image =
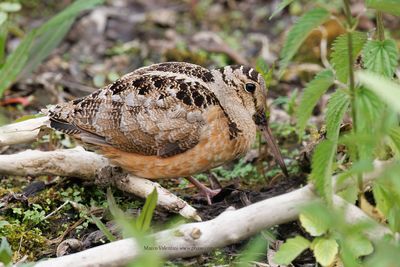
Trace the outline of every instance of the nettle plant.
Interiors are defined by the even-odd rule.
[[[399,113],[400,109],[400,83],[395,74],[399,56],[396,42],[384,33],[383,11],[400,17],[400,2],[396,0],[365,0],[366,11],[376,18],[376,30],[370,33],[357,31],[359,17],[352,16],[350,0],[334,1],[343,11],[345,19],[336,18],[328,9],[326,1],[315,1],[314,8],[305,13],[289,31],[280,56],[280,71],[281,75],[294,57],[301,45],[313,30],[320,29],[324,23],[334,18],[347,30],[335,39],[330,48],[330,56],[323,61],[325,68],[314,77],[304,89],[297,111],[297,130],[301,140],[314,107],[329,88],[334,90],[330,95],[325,116],[326,132],[324,140],[317,145],[313,154],[309,181],[315,185],[316,190],[321,197],[321,201],[304,207],[300,216],[300,221],[305,230],[312,236],[312,240],[299,236],[287,240],[280,248],[275,257],[276,264],[289,264],[304,250],[311,249],[318,263],[327,266],[340,262],[347,266],[396,266],[400,252],[400,245],[395,236],[400,230],[400,143]],[[377,165],[376,160],[387,160],[389,164],[372,184],[371,188],[376,206],[377,213],[381,214],[381,220],[392,232],[383,238],[371,242],[372,230],[376,224],[373,220],[351,224],[345,222],[346,211],[336,206],[338,195],[353,204],[357,203],[362,209],[370,205],[365,201],[365,174],[374,170]],[[340,128],[343,118],[348,115],[352,121],[351,130],[340,134]],[[283,0],[275,14],[295,0]],[[338,154],[338,145],[342,146]],[[336,15],[341,10],[334,10]],[[339,193],[337,188],[344,188]]]

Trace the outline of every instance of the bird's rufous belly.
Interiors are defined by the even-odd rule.
[[[122,151],[118,149],[108,146],[101,148],[101,152],[115,164],[137,176],[151,179],[170,178],[185,177],[200,173],[228,162],[244,154],[249,150],[254,138],[250,138],[246,135],[240,134],[235,138],[230,137],[225,118],[220,118],[221,114],[215,113],[208,117],[208,123],[202,135],[198,144],[192,148],[182,153],[170,157],[146,156]]]

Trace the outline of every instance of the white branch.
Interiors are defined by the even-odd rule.
[[[48,125],[49,121],[48,116],[38,117],[40,118],[31,119],[17,123],[7,125],[0,127],[0,147],[3,146],[32,142],[37,138],[41,128]]]
[[[299,214],[299,208],[319,198],[314,194],[313,186],[309,185],[300,189],[275,197],[261,201],[238,210],[227,210],[212,220],[203,222],[185,224],[172,229],[159,232],[153,235],[156,242],[155,246],[147,247],[147,250],[159,252],[166,258],[175,258],[195,256],[214,249],[236,243],[272,226],[295,220]],[[78,266],[123,266],[146,250],[145,245],[139,246],[135,239],[124,239],[70,255],[36,263],[36,267],[46,267],[57,266],[61,267]],[[355,223],[361,221],[374,221],[360,209],[348,203],[336,195],[334,201],[335,206],[346,208],[345,218],[350,223]],[[378,240],[391,231],[385,227],[376,223],[374,229],[365,233],[371,240]]]
[[[0,155],[0,174],[24,176],[52,175],[76,177],[88,180],[92,180],[99,176],[99,171],[110,166],[108,160],[102,156],[95,153],[89,152],[80,147],[76,148],[63,150],[47,151],[28,150],[16,154],[8,155]],[[171,211],[176,212],[189,219],[201,220],[195,209],[186,202],[159,185],[158,183],[131,175],[124,175],[114,180],[116,187],[122,190],[144,198],[156,187],[158,192],[158,205],[159,205]]]

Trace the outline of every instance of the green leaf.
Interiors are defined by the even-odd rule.
[[[364,132],[368,131],[372,133],[375,127],[373,126],[378,126],[376,122],[380,119],[383,114],[384,109],[385,111],[385,106],[379,97],[374,93],[370,90],[364,87],[359,87],[356,91],[356,97],[355,102],[357,118],[357,129]]]
[[[37,34],[34,46],[30,51],[28,64],[24,67],[23,72],[18,76],[20,77],[28,75],[35,68],[57,47],[69,30],[77,16],[83,11],[93,8],[95,6],[104,2],[104,0],[79,0],[74,2],[64,10],[39,27],[37,30]]]
[[[309,247],[310,243],[308,240],[300,236],[296,236],[296,237],[288,239],[287,239],[285,243],[281,245],[274,257],[274,262],[278,264],[284,264],[286,265],[290,263],[302,252]]]
[[[348,34],[343,34],[336,38],[332,46],[331,61],[332,66],[336,73],[337,79],[343,83],[347,83],[349,75],[349,67],[348,44],[347,42],[348,38]],[[353,63],[361,51],[364,45],[367,40],[367,35],[364,33],[355,31],[352,35],[353,53],[352,52],[353,59]]]
[[[6,44],[8,33],[8,28],[4,25],[2,26],[0,22],[0,70],[2,66],[3,65],[5,56]]]
[[[326,205],[322,205],[322,203],[314,203],[309,205],[308,205],[302,209],[299,217],[301,224],[310,235],[315,236],[320,236],[324,234],[328,230],[331,225],[332,220],[329,214],[326,209]]]
[[[4,11],[5,12],[16,12],[20,10],[21,8],[21,4],[19,3],[3,2],[1,3],[0,4],[0,10]]]
[[[63,22],[70,19],[74,18],[82,12],[82,11],[90,9],[97,5],[98,5],[104,2],[104,0],[77,0],[61,12],[52,18],[44,24],[38,29],[38,35],[40,35],[46,32],[53,30],[58,25]]]
[[[52,49],[58,45],[58,44],[65,35],[72,24],[72,20],[82,11],[93,7],[98,4],[103,2],[103,0],[78,0],[38,28],[33,30],[24,37],[18,47],[7,58],[5,63],[0,70],[0,98],[3,93],[20,75],[22,70],[25,68],[24,74],[26,74],[33,69],[44,59],[50,54]],[[32,63],[26,64],[30,58],[32,59]],[[42,39],[36,39],[40,37],[45,37]],[[32,46],[35,40],[36,45]],[[35,51],[32,47],[36,49]]]
[[[348,202],[354,205],[356,202],[358,198],[358,194],[359,190],[357,184],[354,182],[352,183],[342,190],[335,193],[338,195]]]
[[[282,0],[279,4],[275,11],[272,14],[269,18],[269,20],[270,20],[278,14],[286,7],[291,4],[294,0]]]
[[[327,266],[333,263],[334,259],[338,252],[338,245],[336,241],[334,239],[316,238],[313,242],[312,248],[313,248],[315,258],[316,258],[317,262],[321,264],[323,266]]]
[[[158,194],[157,190],[155,187],[150,195],[149,193],[144,206],[136,222],[136,226],[139,231],[143,231],[144,232],[148,230],[149,229],[154,210],[157,204]]]
[[[309,11],[302,16],[296,23],[289,32],[283,46],[283,48],[280,54],[280,66],[279,75],[281,76],[284,70],[288,65],[290,61],[294,56],[301,45],[310,33],[314,29],[328,20],[331,14],[326,10],[321,8],[316,8]]]
[[[6,238],[4,237],[2,237],[0,247],[0,263],[3,263],[6,267],[10,262],[11,264],[12,256],[12,251],[10,246]]]
[[[107,238],[110,242],[116,241],[117,240],[110,231],[103,223],[100,219],[93,215],[91,215],[91,217],[94,222],[99,229]]]
[[[269,85],[270,85],[273,78],[273,68],[269,68],[268,66],[262,58],[261,57],[257,59],[256,64],[256,69],[262,76],[265,82],[267,88],[268,90]]]
[[[6,21],[8,17],[7,13],[0,11],[0,26]]]
[[[400,164],[397,162],[395,162],[389,166],[385,168],[384,172],[381,174],[379,179],[375,181],[373,188],[373,192],[375,200],[377,204],[377,208],[384,214],[388,221],[390,228],[394,233],[400,231],[400,182],[398,178],[398,174],[400,173]]]
[[[367,69],[373,72],[380,74],[389,78],[392,78],[396,69],[397,65],[398,57],[398,51],[397,46],[395,41],[391,39],[388,39],[383,41],[377,40],[369,40],[364,47],[362,52],[364,65]]]
[[[265,251],[267,251],[268,247],[268,240],[264,237],[262,233],[256,237],[249,241],[249,242],[246,246],[246,247],[240,254],[240,256],[235,267],[246,267],[250,266],[251,263],[258,260],[265,255]]]
[[[330,98],[327,106],[326,119],[326,124],[327,138],[333,141],[337,141],[338,140],[340,125],[347,110],[350,104],[350,98],[348,94],[343,90],[336,90],[336,92],[332,94]]]
[[[334,77],[332,71],[328,70],[324,70],[317,74],[313,80],[307,84],[301,97],[300,103],[296,113],[297,121],[298,136],[299,134],[300,140],[304,132],[305,127],[308,120],[311,116],[313,108],[315,107],[321,97],[329,88],[334,82]]]
[[[381,11],[389,13],[395,15],[400,16],[400,5],[398,0],[366,0],[366,3],[367,7],[375,9]]]
[[[391,139],[397,150],[397,152],[400,156],[400,127],[395,127],[391,129],[390,128],[389,136]]]
[[[386,103],[396,111],[400,113],[400,85],[397,83],[380,75],[367,71],[357,71],[356,76],[360,83],[361,83],[377,95]]]
[[[320,218],[309,217],[303,213],[299,215],[299,218],[302,225],[306,230],[309,233],[313,236],[319,236],[325,233],[327,229],[323,223],[321,223],[318,219]]]
[[[40,36],[36,38],[34,44],[30,50],[29,59],[23,70],[19,76],[20,77],[25,76],[31,73],[31,71],[35,69],[43,60],[47,58],[52,51],[58,46],[68,32],[74,21],[74,18],[63,21],[60,24],[45,32]]]
[[[0,98],[3,93],[15,80],[18,75],[25,65],[28,59],[28,55],[34,39],[36,33],[35,29],[26,36],[24,38],[18,46],[15,51],[14,51],[7,57],[6,61],[0,70]]]
[[[393,232],[399,232],[400,230],[400,207],[399,207],[396,205],[394,205],[389,211],[388,215],[387,217],[390,228]]]
[[[337,143],[333,141],[329,140],[324,140],[318,144],[316,148],[312,157],[312,170],[309,179],[315,183],[316,189],[318,192],[327,202],[330,206],[332,204],[333,190],[332,179],[331,175],[332,171],[332,162],[337,149]]]
[[[358,233],[353,235],[348,236],[346,241],[348,242],[350,248],[352,253],[356,258],[362,256],[368,255],[372,253],[373,251],[373,247],[371,242],[365,237],[362,234]]]

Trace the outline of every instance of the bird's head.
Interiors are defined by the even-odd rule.
[[[221,73],[223,82],[236,93],[243,105],[252,117],[254,122],[262,133],[266,140],[270,149],[285,175],[287,175],[287,169],[282,156],[270,129],[268,124],[268,120],[266,116],[266,108],[267,90],[265,82],[261,74],[251,67],[238,65],[232,65],[234,66],[229,66],[219,69],[220,73]]]

